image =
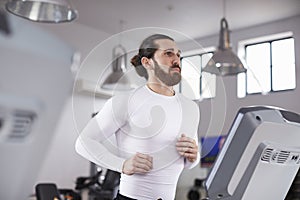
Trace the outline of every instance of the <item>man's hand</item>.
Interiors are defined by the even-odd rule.
[[[197,159],[198,149],[198,147],[195,140],[186,136],[184,135],[186,134],[182,134],[180,138],[178,140],[176,144],[177,151],[178,151],[181,156],[185,157],[188,161],[193,162]]]
[[[149,172],[153,167],[153,158],[150,156],[146,154],[138,153],[137,152],[134,156],[126,160],[123,165],[123,169],[122,172],[127,175],[131,175],[137,173],[141,173],[141,174]]]

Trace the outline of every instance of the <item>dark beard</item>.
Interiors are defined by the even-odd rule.
[[[156,77],[166,85],[169,86],[173,86],[177,84],[181,81],[181,74],[176,72],[172,74],[171,75],[171,71],[172,69],[177,67],[180,68],[179,65],[175,64],[169,68],[169,72],[167,73],[163,70],[161,66],[159,65],[155,59],[153,59],[155,66],[154,70],[155,74]]]

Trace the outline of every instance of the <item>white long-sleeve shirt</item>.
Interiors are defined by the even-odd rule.
[[[197,165],[200,159],[199,153],[196,161],[191,163],[178,154],[176,147],[176,140],[183,134],[194,139],[198,143],[197,133],[199,120],[199,110],[197,104],[180,94],[172,96],[167,96],[158,94],[150,90],[147,86],[143,86],[127,94],[118,95],[113,97],[107,101],[101,110],[88,124],[83,130],[76,142],[76,151],[82,156],[98,165],[120,172],[122,172],[123,162],[138,152],[148,154],[153,157],[153,169],[149,172],[145,174],[135,174],[131,175],[121,174],[121,180],[119,189],[121,194],[134,199],[143,200],[151,200],[161,198],[164,200],[174,200],[176,187],[179,176],[184,167],[192,168]],[[114,135],[116,138],[116,144],[111,142]]]

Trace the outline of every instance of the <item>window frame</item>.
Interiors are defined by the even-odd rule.
[[[202,61],[203,57],[202,56],[206,54],[214,54],[216,48],[212,47],[205,51],[197,51],[199,52],[191,51],[194,53],[185,54],[187,55],[182,55],[180,58],[181,67],[183,68],[182,64],[182,60],[186,58],[197,56],[201,57],[200,58],[200,64],[199,68],[200,70],[200,74],[201,74],[199,78],[199,93],[200,99],[192,99],[194,100],[198,100],[202,101],[203,100],[207,100],[215,98],[214,96],[212,97],[205,97],[204,99],[203,94],[202,88],[203,82],[202,74],[203,70]],[[182,93],[182,82],[180,82],[179,85],[179,93]]]
[[[270,80],[269,85],[271,90],[266,93],[274,93],[292,91],[296,89],[297,83],[296,84],[297,79],[295,76],[295,87],[296,88],[292,88],[280,90],[274,90],[273,85],[274,77],[273,73],[272,48],[272,43],[278,41],[289,39],[293,39],[295,44],[295,38],[294,38],[292,33],[290,32],[286,32],[288,33],[284,33],[272,35],[268,38],[268,36],[262,37],[259,39],[251,39],[245,42],[246,41],[241,41],[239,45],[239,56],[244,58],[246,65],[248,64],[246,63],[247,57],[247,47],[262,44],[269,44],[270,58],[270,67],[269,65],[270,71],[270,75],[269,73]],[[244,92],[243,96],[239,96],[239,91],[237,91],[238,95],[237,94],[238,98],[244,98],[249,95],[266,94],[261,91],[259,92],[253,92],[249,93],[248,90],[248,78],[247,73],[248,72],[244,73],[244,83],[245,81],[244,86],[239,86],[236,88],[243,87],[245,92]],[[295,75],[296,77],[297,76],[296,69],[296,57],[295,59]],[[237,79],[237,84],[239,84],[239,82]],[[294,47],[294,53],[295,51],[295,46]]]

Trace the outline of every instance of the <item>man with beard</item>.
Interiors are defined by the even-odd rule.
[[[175,199],[176,188],[179,176],[184,168],[191,168],[197,165],[200,159],[198,148],[198,138],[197,134],[199,119],[199,109],[196,103],[177,93],[173,90],[173,86],[179,83],[181,79],[180,56],[180,51],[173,39],[168,36],[160,34],[148,36],[141,44],[137,55],[132,58],[131,62],[139,75],[147,79],[147,84],[127,94],[117,95],[108,100],[100,111],[86,126],[76,141],[76,151],[84,157],[98,165],[121,173],[120,185],[116,200],[154,200],[158,199],[171,200]],[[116,146],[110,141],[111,136],[116,138]]]

